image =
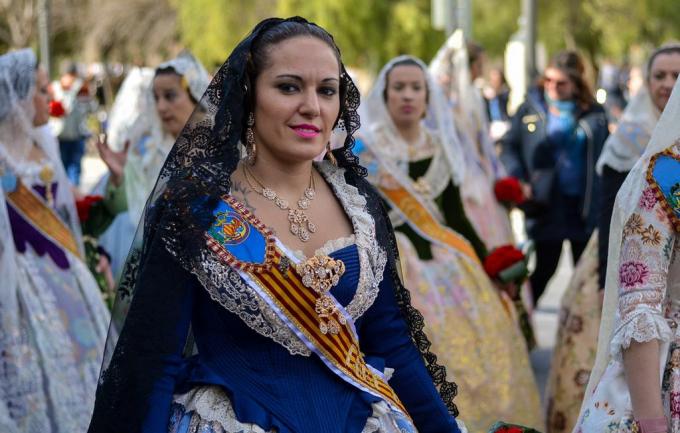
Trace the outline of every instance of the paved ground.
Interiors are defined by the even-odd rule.
[[[540,300],[533,317],[535,330],[537,335],[538,346],[531,354],[531,361],[537,381],[543,398],[552,355],[552,349],[555,343],[556,334],[558,322],[558,314],[561,297],[565,290],[570,278],[573,267],[571,261],[571,255],[569,251],[568,245],[565,245],[557,272],[551,281],[546,291]]]

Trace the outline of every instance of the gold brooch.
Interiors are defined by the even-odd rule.
[[[313,290],[320,295],[315,304],[315,311],[319,315],[320,325],[320,330],[324,335],[328,333],[335,335],[340,332],[340,326],[346,324],[346,319],[339,311],[335,301],[328,293],[330,289],[338,284],[345,271],[345,264],[340,260],[336,260],[326,256],[315,256],[296,266],[296,268],[301,277],[304,286]]]

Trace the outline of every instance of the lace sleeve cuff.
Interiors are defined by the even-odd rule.
[[[622,351],[628,348],[633,340],[637,342],[645,342],[653,340],[658,340],[666,342],[672,340],[672,331],[665,319],[658,312],[649,310],[644,310],[634,315],[617,329],[616,329],[611,341],[610,346],[611,355],[614,359],[621,360]]]

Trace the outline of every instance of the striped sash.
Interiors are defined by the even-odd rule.
[[[393,208],[402,214],[408,221],[414,230],[427,239],[441,245],[449,247],[467,257],[475,262],[479,263],[480,261],[476,253],[468,241],[453,230],[441,224],[425,207],[421,202],[404,188],[402,187],[392,189],[381,187],[379,190],[383,196]]]
[[[19,181],[16,190],[6,195],[8,203],[47,238],[51,242],[79,257],[80,255],[77,242],[71,231],[45,202],[32,191]]]
[[[308,348],[316,354],[332,372],[351,385],[382,399],[394,410],[408,417],[408,412],[383,375],[366,362],[362,353],[352,318],[329,292],[325,294],[335,304],[337,332],[322,332],[320,324],[326,320],[317,311],[317,302],[323,295],[306,286],[297,267],[303,263],[286,249],[245,207],[230,196],[225,196],[214,212],[215,221],[206,234],[208,247],[226,264],[236,269],[249,287],[255,291]],[[230,234],[225,239],[224,233]]]

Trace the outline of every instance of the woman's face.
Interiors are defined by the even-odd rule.
[[[423,70],[418,65],[400,65],[395,67],[388,73],[386,87],[386,103],[388,111],[394,123],[399,127],[408,127],[418,122],[423,118],[427,108],[427,87]]]
[[[555,68],[546,68],[544,75],[544,84],[545,90],[550,99],[562,101],[573,99],[576,89],[575,85],[568,75],[559,69]]]
[[[189,93],[182,85],[182,80],[180,75],[173,73],[163,73],[154,77],[153,86],[153,91],[157,112],[161,120],[164,131],[176,138],[188,120],[195,107],[194,103],[191,99]]]
[[[281,161],[294,163],[312,160],[323,151],[330,139],[332,130],[339,115],[340,105],[340,83],[339,64],[333,49],[318,38],[305,36],[297,36],[283,41],[268,48],[266,67],[260,72],[255,84],[254,134],[258,157],[270,157]]]
[[[656,56],[651,66],[648,82],[651,97],[654,104],[660,111],[663,111],[670,97],[670,95],[680,72],[680,53],[664,53]]]
[[[36,79],[35,89],[33,97],[33,101],[35,113],[33,120],[33,125],[37,127],[46,124],[49,120],[49,99],[50,101],[48,86],[49,86],[49,82],[47,74],[44,69],[38,68],[35,73]]]

